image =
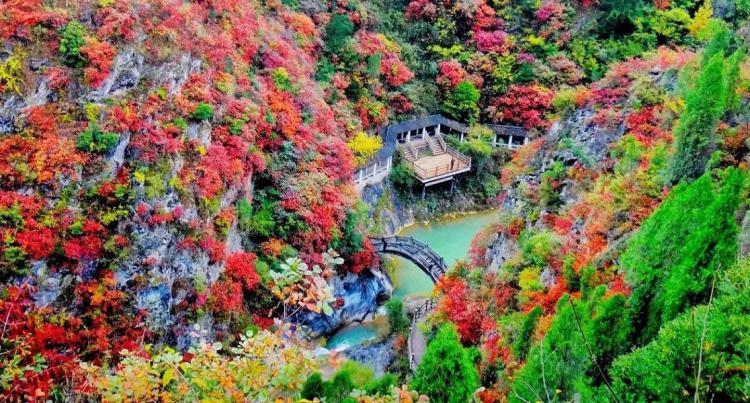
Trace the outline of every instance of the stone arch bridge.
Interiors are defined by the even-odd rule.
[[[434,283],[444,276],[448,268],[444,258],[439,255],[429,246],[410,237],[403,237],[396,236],[383,238],[370,238],[376,252],[383,254],[388,254],[400,256],[412,262],[428,275]],[[414,310],[409,331],[408,346],[409,364],[412,372],[416,371],[427,346],[426,336],[417,328],[417,323],[433,310],[437,303],[436,299],[429,299]]]

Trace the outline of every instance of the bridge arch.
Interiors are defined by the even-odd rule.
[[[410,237],[406,237],[394,236],[395,237],[375,238],[370,239],[376,252],[395,255],[403,257],[412,262],[430,277],[432,281],[436,283],[446,272],[448,268],[445,260],[427,245]]]

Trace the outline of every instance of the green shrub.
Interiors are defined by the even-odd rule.
[[[276,221],[274,220],[273,203],[266,200],[261,200],[255,211],[252,206],[247,200],[243,198],[237,203],[238,222],[241,229],[253,235],[264,237],[270,237],[276,225]]]
[[[560,192],[560,183],[566,176],[566,170],[561,161],[556,161],[541,175],[541,183],[539,188],[540,196],[540,200],[543,206],[554,209],[560,206],[562,202]]]
[[[464,403],[470,401],[472,395],[480,385],[477,371],[474,365],[472,354],[461,344],[458,334],[454,326],[450,324],[444,324],[438,329],[436,337],[429,344],[427,350],[414,376],[411,387],[429,397],[431,401],[449,403]]]
[[[552,105],[557,113],[566,114],[572,112],[576,107],[576,96],[578,91],[573,88],[563,88],[558,91],[555,95],[552,101]]]
[[[77,141],[77,148],[84,151],[96,153],[107,153],[113,149],[117,144],[119,140],[119,136],[117,133],[107,132],[102,132],[98,125],[94,123],[90,123],[87,129],[83,132],[79,134]]]
[[[354,32],[354,26],[346,14],[334,14],[325,30],[325,46],[328,51],[335,54],[341,53],[348,41],[352,36]]]
[[[480,91],[470,82],[464,81],[447,93],[443,103],[443,111],[452,118],[472,124],[476,123],[480,112],[478,104],[480,97]]]
[[[415,185],[415,181],[414,174],[412,168],[408,164],[404,162],[400,162],[394,166],[390,174],[389,173],[389,178],[393,184],[396,188],[402,190],[406,190],[410,189]]]
[[[316,372],[308,377],[304,384],[301,392],[301,396],[303,399],[312,400],[316,398],[322,398],[324,395],[324,382],[322,378],[321,374]]]
[[[523,254],[524,259],[528,262],[533,265],[542,267],[547,264],[547,259],[560,248],[560,239],[558,235],[548,230],[544,230],[536,232],[524,230],[519,237],[519,245]]]
[[[214,115],[214,111],[212,107],[205,103],[200,103],[196,108],[192,115],[192,119],[199,121],[207,121],[213,119]]]
[[[71,21],[62,29],[60,39],[59,52],[63,58],[63,62],[68,66],[76,68],[84,67],[87,63],[87,59],[81,54],[81,48],[85,43],[85,39],[86,31],[84,26],[80,23],[76,21]]]
[[[390,396],[391,392],[393,388],[398,386],[398,379],[394,374],[386,373],[383,377],[377,380],[374,380],[367,384],[364,389],[367,394],[371,396]]]
[[[407,331],[409,327],[409,323],[408,319],[404,316],[403,304],[400,299],[391,299],[386,305],[388,320],[391,332],[398,334],[403,333]]]

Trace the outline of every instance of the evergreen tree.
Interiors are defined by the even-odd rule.
[[[311,400],[323,397],[324,383],[321,374],[316,372],[309,376],[305,382],[302,389],[301,393],[301,397],[304,399]]]
[[[463,403],[470,401],[470,397],[480,385],[477,371],[468,351],[460,343],[458,333],[453,325],[446,324],[439,328],[435,339],[431,341],[414,377],[411,387],[419,392],[428,396],[431,401],[449,403]]]
[[[409,327],[409,322],[404,314],[403,306],[403,302],[399,299],[391,299],[386,305],[388,320],[391,332],[397,334],[405,332]]]
[[[629,328],[625,313],[625,298],[619,294],[608,298],[604,297],[606,289],[602,286],[596,289],[589,300],[573,302],[570,295],[565,295],[558,303],[555,320],[541,343],[534,346],[528,354],[526,363],[517,373],[512,385],[511,401],[572,401],[578,399],[582,401],[593,401],[602,393],[609,393],[603,387],[605,380],[602,375],[613,358],[628,349]]]
[[[700,176],[704,172],[715,142],[715,129],[726,109],[727,95],[727,88],[725,80],[724,55],[720,52],[710,58],[701,71],[695,87],[686,94],[685,109],[675,130],[675,154],[672,162],[671,173],[672,181],[676,183],[683,180],[692,180]]]
[[[715,186],[721,191],[715,192],[709,173],[690,184],[683,184],[673,189],[672,193],[642,226],[638,233],[632,238],[621,258],[622,266],[633,289],[630,299],[632,322],[640,334],[639,342],[645,343],[655,336],[662,323],[672,319],[687,306],[705,301],[710,280],[715,273],[733,262],[737,251],[737,227],[734,216],[739,203],[746,175],[739,170],[731,169],[724,172],[725,179]]]
[[[518,360],[524,360],[531,344],[531,337],[540,317],[541,317],[542,313],[541,307],[537,305],[531,310],[525,318],[518,336],[514,345],[514,354]]]
[[[480,112],[478,104],[480,97],[480,92],[471,82],[465,81],[459,84],[446,95],[443,104],[443,111],[450,116],[455,119],[467,122],[470,124],[476,123]]]
[[[704,305],[683,313],[677,318],[665,324],[652,342],[631,353],[618,357],[612,365],[613,388],[621,401],[642,401],[681,402],[694,397],[700,356],[701,374],[699,379],[698,396],[701,401],[748,401],[750,397],[750,373],[747,369],[750,365],[750,282],[747,275],[750,265],[745,261],[729,271],[710,306]]]
[[[336,373],[331,381],[324,384],[324,397],[326,398],[326,402],[337,403],[341,403],[346,401],[352,391],[356,387],[352,379],[351,371],[341,370]]]
[[[742,48],[735,52],[727,59],[725,75],[726,77],[727,96],[726,107],[731,112],[736,112],[740,109],[741,103],[741,98],[737,92],[737,87],[741,81],[740,78],[741,66],[745,61],[747,57],[746,49]]]

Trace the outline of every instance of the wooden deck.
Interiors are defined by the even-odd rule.
[[[441,177],[449,174],[453,175],[470,170],[471,166],[463,160],[457,158],[449,152],[444,154],[421,157],[414,162],[415,172],[421,180],[429,180]]]

